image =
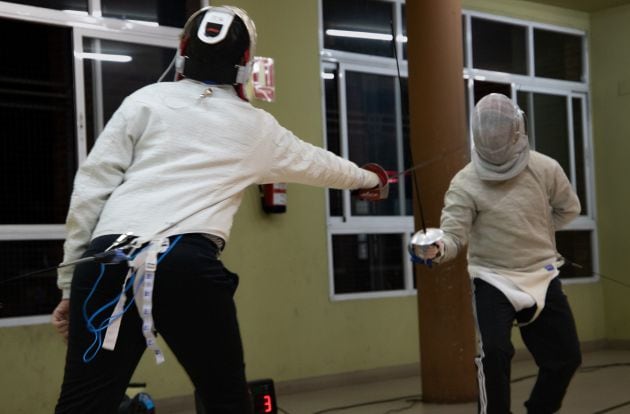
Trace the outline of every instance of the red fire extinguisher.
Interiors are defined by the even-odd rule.
[[[287,183],[273,183],[271,184],[265,184],[260,186],[261,192],[261,198],[263,211],[267,213],[285,213],[287,208]]]

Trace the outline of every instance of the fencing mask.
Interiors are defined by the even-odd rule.
[[[474,146],[472,153],[472,161],[478,175],[482,180],[493,181],[504,181],[514,177],[524,170],[528,163],[529,157],[529,144],[525,129],[523,112],[506,96],[498,93],[492,93],[482,98],[477,104],[474,109],[471,122]]]

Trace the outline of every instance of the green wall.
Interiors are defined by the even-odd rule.
[[[589,16],[587,13],[550,6],[527,1],[513,0],[462,0],[462,7],[467,10],[475,11],[521,19],[585,30],[589,25]]]
[[[407,297],[333,302],[329,299],[328,266],[324,190],[290,184],[287,214],[269,216],[262,213],[256,188],[247,191],[223,260],[229,268],[240,275],[241,285],[236,296],[246,356],[247,371],[250,379],[268,377],[282,381],[415,363],[419,361],[416,297]],[[316,145],[323,145],[322,117],[318,35],[318,0],[239,0],[232,3],[248,10],[258,26],[259,38],[257,55],[274,57],[276,63],[277,101],[270,104],[255,103],[273,113],[280,122],[304,139]],[[616,97],[617,81],[630,79],[630,74],[623,69],[629,67],[630,52],[623,50],[623,41],[630,34],[617,21],[630,14],[625,8],[624,15],[602,14],[594,17],[592,60],[601,59],[599,66],[593,65],[593,104],[603,108],[595,111],[596,138],[608,143],[606,147],[596,146],[598,187],[600,222],[600,237],[602,248],[602,272],[621,277],[622,232],[612,232],[629,223],[622,211],[623,202],[619,197],[628,198],[628,191],[617,188],[628,143],[624,142],[630,121],[616,105],[629,96]],[[5,373],[0,378],[0,398],[6,411],[14,414],[51,411],[60,386],[65,347],[49,325],[0,329],[0,365]],[[627,293],[613,285],[591,283],[566,286],[573,307],[582,341],[597,341],[609,336],[628,339],[628,307],[622,299]],[[589,30],[589,15],[518,1],[469,0],[463,2],[464,8]],[[147,353],[133,379],[148,383],[148,391],[157,398],[190,394],[192,390],[187,379],[171,354],[167,353],[167,363],[158,367]],[[618,80],[609,79],[608,66],[613,66]],[[516,346],[522,348],[519,337],[515,334]]]
[[[630,285],[630,275],[628,271],[628,234],[630,234],[630,217],[627,206],[630,201],[630,187],[627,183],[630,172],[628,160],[630,153],[630,50],[627,43],[630,38],[630,5],[593,14],[591,22],[591,40],[592,106],[596,171],[596,178],[601,274]],[[629,288],[604,279],[603,281],[606,317],[606,336],[611,340],[630,341],[630,313]]]

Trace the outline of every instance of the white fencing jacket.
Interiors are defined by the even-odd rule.
[[[557,275],[560,256],[556,249],[555,232],[573,220],[580,213],[580,202],[562,168],[556,160],[535,151],[530,151],[529,161],[525,170],[515,177],[504,181],[484,181],[479,178],[471,162],[455,175],[445,196],[445,204],[442,212],[440,228],[444,231],[444,254],[440,261],[447,261],[453,258],[468,245],[468,270],[472,278],[479,277],[500,288],[499,284],[493,282],[493,278],[501,277],[535,299],[538,314],[543,309],[545,295],[549,282]]]
[[[66,225],[67,236],[64,248],[64,263],[80,258],[93,238],[109,234],[119,234],[130,231],[139,236],[150,237],[165,227],[172,226],[163,236],[188,233],[212,234],[228,241],[233,218],[241,202],[244,190],[250,185],[277,182],[289,182],[341,189],[371,188],[380,183],[377,176],[330,152],[302,141],[278,123],[272,115],[240,99],[230,85],[210,86],[211,96],[201,97],[209,85],[190,80],[151,84],[128,96],[111,118],[85,161],[76,174]],[[68,298],[73,267],[59,268],[58,285]]]

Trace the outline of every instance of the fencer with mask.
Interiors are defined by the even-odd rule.
[[[581,362],[581,354],[573,316],[559,277],[562,260],[556,248],[555,232],[573,220],[580,213],[580,203],[563,169],[554,159],[530,149],[522,111],[505,95],[493,93],[482,98],[474,108],[471,121],[473,140],[472,161],[454,176],[445,195],[440,224],[443,237],[429,248],[416,250],[421,259],[441,263],[451,260],[467,249],[468,269],[473,288],[473,304],[477,330],[478,355],[476,359],[479,389],[479,413],[510,414],[510,368],[514,350],[511,340],[511,331],[514,324],[518,324],[524,343],[533,356],[539,369],[536,382],[525,405],[528,413],[545,414],[558,412],[571,379]]]
[[[168,345],[189,376],[207,413],[251,414],[252,410],[245,375],[242,346],[233,297],[239,279],[219,260],[219,254],[229,240],[232,223],[246,189],[255,184],[286,182],[341,189],[354,189],[359,199],[376,200],[386,197],[388,182],[386,171],[373,163],[362,167],[302,140],[280,125],[272,115],[248,103],[244,91],[256,43],[255,24],[242,9],[224,6],[203,8],[192,16],[183,29],[177,61],[177,81],[151,84],[129,95],[115,112],[77,173],[67,219],[64,264],[115,248],[126,252],[128,261],[106,265],[93,262],[59,269],[58,283],[64,297],[53,313],[53,324],[68,341],[64,378],[55,413],[114,414],[143,352],[149,348],[159,363],[165,358],[155,340],[158,334]]]

